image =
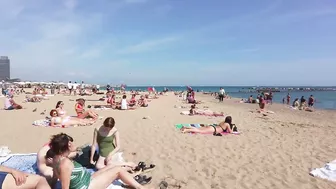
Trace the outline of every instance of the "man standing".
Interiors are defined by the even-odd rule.
[[[1,85],[2,91],[2,95],[6,96],[6,85],[4,80],[2,80]]]
[[[314,95],[311,95],[308,101],[308,105],[309,107],[313,107],[314,105],[315,100],[313,96]]]
[[[225,90],[221,87],[219,91],[219,102],[222,102],[224,98],[225,92]]]
[[[69,96],[70,95],[71,95],[73,88],[73,86],[70,80],[68,83]]]
[[[85,91],[85,85],[83,80],[80,87],[80,95],[84,95]]]

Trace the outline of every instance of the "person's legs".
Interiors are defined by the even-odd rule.
[[[212,133],[214,132],[214,128],[211,126],[207,126],[205,127],[197,128],[193,127],[187,128],[185,127],[180,130],[184,133],[188,133],[192,132],[193,133],[198,133],[205,134]]]
[[[114,180],[119,179],[123,181],[126,184],[136,189],[145,189],[145,187],[141,185],[135,180],[134,179],[130,173],[129,173],[124,169],[120,167],[112,167],[114,168],[109,168],[102,170],[97,171],[97,172],[92,175],[92,179],[89,186],[89,189],[104,189],[108,187]]]
[[[96,166],[95,167],[99,170],[105,168],[106,167],[105,163],[105,159],[107,158],[100,156],[99,155],[98,161],[97,159]]]
[[[9,174],[8,173],[4,180],[1,188],[4,189],[47,189],[51,188],[48,183],[46,179],[43,177],[36,175],[29,174],[25,183],[19,186],[17,186],[15,180],[13,176]]]

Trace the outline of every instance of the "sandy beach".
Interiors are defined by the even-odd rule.
[[[239,104],[236,99],[225,99],[222,104],[209,95],[197,94],[195,98],[204,102],[197,107],[207,106],[210,110],[222,112],[226,115],[231,115],[241,134],[237,135],[214,136],[209,135],[183,134],[173,126],[180,123],[218,123],[225,119],[221,117],[192,116],[180,115],[181,111],[189,110],[190,105],[186,104],[171,92],[157,99],[150,100],[149,107],[129,111],[111,110],[97,110],[97,113],[105,118],[111,116],[116,119],[116,125],[121,135],[121,147],[126,160],[136,162],[142,161],[151,162],[157,165],[156,169],[151,173],[153,177],[152,187],[164,179],[170,184],[169,188],[196,189],[223,189],[227,188],[248,189],[281,189],[285,188],[306,189],[323,189],[336,188],[336,184],[328,181],[313,177],[309,175],[310,169],[322,167],[325,163],[336,159],[336,124],[336,111],[320,110],[308,112],[293,110],[282,104],[275,104],[265,107],[275,113],[267,116],[250,112],[258,109],[256,104]],[[69,128],[56,128],[31,126],[34,120],[43,119],[56,104],[60,100],[64,101],[66,109],[69,115],[75,115],[74,102],[69,100],[79,97],[58,95],[39,103],[22,103],[25,109],[12,111],[0,110],[1,122],[0,145],[9,146],[13,153],[27,153],[36,152],[42,145],[46,143],[51,135],[64,132],[70,135],[74,138],[77,145],[90,144],[92,140],[93,128],[101,125],[104,119],[100,120],[93,126]],[[14,99],[19,103],[23,101],[24,95],[20,95]],[[103,95],[93,95],[85,99],[98,99]],[[85,105],[96,104],[104,104],[104,102],[89,102]],[[188,106],[184,109],[178,108],[174,106]],[[46,115],[39,114],[46,109]],[[37,107],[36,113],[31,111]],[[3,98],[1,99],[3,107]]]

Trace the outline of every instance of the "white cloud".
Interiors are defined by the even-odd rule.
[[[154,49],[159,48],[164,45],[171,43],[178,40],[178,38],[174,37],[169,37],[165,38],[154,40],[145,41],[138,44],[127,47],[117,52],[120,54],[126,54],[137,53],[154,50]]]

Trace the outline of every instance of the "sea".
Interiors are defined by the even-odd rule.
[[[336,110],[336,91],[290,91],[290,93],[292,102],[296,97],[300,99],[303,95],[307,101],[311,94],[313,95],[316,101],[315,102],[314,107],[321,109]],[[248,88],[253,88],[250,86],[243,86],[245,87],[239,86],[222,86],[225,89],[226,93],[233,97],[238,98],[247,99],[251,94],[254,98],[259,94],[256,92],[241,92],[243,91],[247,91]],[[194,91],[207,92],[218,92],[221,86],[195,86],[191,86]],[[173,91],[182,91],[186,90],[186,86],[154,86],[156,91],[162,91],[166,88]],[[288,92],[287,91],[281,92],[274,92],[273,102],[282,103],[283,98],[287,96]],[[127,91],[132,90],[139,90],[146,91],[149,87],[141,86],[127,86],[126,89]],[[283,86],[280,88],[302,88],[302,86]],[[307,89],[307,86],[303,87]],[[313,88],[318,88],[316,87],[310,87]]]

